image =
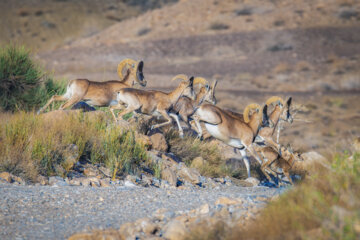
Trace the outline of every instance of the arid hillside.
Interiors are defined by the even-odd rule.
[[[128,18],[134,17],[150,9],[161,7],[165,4],[176,2],[176,0],[158,0],[143,1],[121,0],[94,1],[92,0],[75,1],[61,0],[12,0],[10,1],[0,1],[0,13],[1,17],[0,26],[0,44],[16,43],[25,45],[39,51],[51,49],[70,43],[80,38],[88,37],[97,33],[109,26]]]

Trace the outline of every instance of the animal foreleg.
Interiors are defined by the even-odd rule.
[[[182,139],[184,136],[183,130],[180,124],[179,119],[177,115],[173,113],[169,113],[169,117],[170,116],[175,119],[176,122],[178,126],[179,130],[179,134]]]
[[[171,118],[168,114],[167,111],[159,111],[160,113],[167,121],[163,123],[153,125],[152,127],[151,125],[151,129],[159,128],[160,127],[171,124],[172,122]]]

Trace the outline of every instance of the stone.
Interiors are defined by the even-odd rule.
[[[175,219],[171,221],[164,227],[164,232],[163,237],[164,237],[169,240],[176,240],[183,239],[188,232],[188,230],[183,222],[182,222]]]
[[[136,130],[135,135],[135,141],[148,148],[148,149],[152,147],[152,142],[149,136],[147,136],[143,134],[139,133]]]
[[[63,178],[56,176],[54,177],[50,177],[49,180],[49,185],[56,187],[63,186],[68,186],[68,185]]]
[[[1,178],[10,183],[14,182],[13,181],[13,180],[10,173],[6,172],[1,172],[0,174],[0,178]]]
[[[140,230],[146,234],[153,234],[158,230],[158,226],[150,219],[148,218],[140,218],[142,219],[138,219],[135,223],[137,227],[138,226],[142,229]]]
[[[208,214],[210,212],[210,208],[209,204],[205,203],[207,204],[202,205],[198,210],[200,214]]]
[[[126,187],[132,188],[137,186],[132,182],[128,180],[125,180],[124,185]]]
[[[201,176],[199,172],[195,169],[191,168],[187,168],[184,164],[178,164],[181,165],[180,170],[177,172],[178,176],[184,180],[189,182],[193,184],[199,184],[200,182],[200,176]]]
[[[88,178],[90,182],[90,186],[95,187],[100,187],[100,180],[96,177],[92,177]]]
[[[100,182],[100,186],[103,187],[110,187],[110,180],[108,179],[100,179],[99,182]]]
[[[159,151],[166,152],[168,148],[168,145],[165,138],[163,134],[159,133],[156,133],[152,135],[151,134],[150,139],[152,144],[152,148]]]
[[[205,163],[205,160],[200,156],[195,158],[194,158],[191,163],[191,167],[190,165],[191,168],[195,168],[199,169],[203,167]]]
[[[239,203],[239,201],[235,199],[231,199],[226,197],[221,197],[217,199],[215,203],[215,205],[233,205],[241,203],[240,201]]]
[[[40,175],[37,177],[37,182],[41,185],[48,185],[49,183],[48,178],[44,176]]]
[[[166,180],[171,186],[175,186],[176,188],[177,184],[177,177],[174,171],[171,170],[171,169],[167,167],[162,170],[161,175],[162,179]]]
[[[81,186],[90,186],[90,180],[87,178],[81,178],[79,179],[80,181]]]
[[[120,235],[124,238],[120,238],[122,239],[135,239],[135,235],[138,231],[138,230],[134,222],[130,223],[126,223],[121,226],[119,230]]]
[[[81,184],[81,182],[78,178],[74,178],[74,179],[69,180],[69,184],[73,186],[80,186]]]
[[[109,168],[103,167],[99,167],[99,171],[107,177],[111,177],[109,178],[113,177],[111,175],[111,170]]]
[[[250,177],[246,179],[245,178],[245,182],[252,184],[252,186],[258,186],[260,182],[257,178],[251,177]]]
[[[22,185],[25,185],[26,184],[24,180],[20,177],[16,176],[12,176],[12,179],[16,182],[17,182]]]
[[[91,167],[86,167],[88,168],[84,168],[83,173],[85,176],[90,177],[94,177],[98,176],[98,174],[97,170]]]

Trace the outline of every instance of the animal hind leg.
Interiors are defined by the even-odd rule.
[[[73,96],[62,105],[60,106],[59,110],[63,110],[67,108],[80,101],[81,99],[81,97],[79,97]]]
[[[48,102],[40,109],[38,110],[37,114],[39,114],[43,112],[52,102],[60,101],[64,101],[68,100],[68,97],[67,97],[63,95],[55,95],[53,96],[52,96]]]
[[[239,149],[240,152],[242,156],[245,166],[246,166],[248,178],[252,177],[251,176],[250,169],[250,162],[247,156],[245,148],[241,149]]]

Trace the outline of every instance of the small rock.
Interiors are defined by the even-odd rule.
[[[121,226],[119,230],[120,235],[124,238],[120,238],[122,239],[135,239],[135,235],[138,231],[138,230],[134,222],[132,223],[126,223]]]
[[[220,197],[220,198],[216,200],[215,205],[235,205],[241,203],[240,201],[239,203],[239,201],[235,199],[231,199],[226,197]]]
[[[260,182],[257,178],[251,177],[248,178],[244,181],[253,185],[251,186],[258,186]]]
[[[13,181],[13,180],[10,173],[6,172],[1,172],[0,174],[0,178],[1,178],[10,183],[14,182]]]
[[[81,184],[80,180],[78,178],[74,178],[74,179],[69,180],[69,184],[73,186],[80,186]]]
[[[90,186],[90,180],[87,178],[81,178],[79,179],[80,181],[81,186]]]
[[[24,180],[20,177],[16,176],[12,176],[12,179],[16,182],[17,182],[22,185],[25,185],[26,184]]]
[[[202,205],[198,210],[200,214],[207,214],[211,211],[210,210],[209,204],[205,203],[207,204]]]
[[[199,172],[195,169],[191,168],[187,168],[184,164],[179,164],[180,168],[180,169],[177,174],[178,174],[178,176],[184,180],[189,182],[193,184],[199,184],[200,182],[200,176]]]
[[[143,219],[138,219],[135,224],[141,228],[141,231],[145,233],[146,234],[153,234],[157,231],[158,227],[156,224],[151,221],[151,219],[147,218],[141,218]]]
[[[108,179],[100,179],[99,183],[100,181],[100,186],[103,187],[110,187],[110,180]]]
[[[163,134],[159,133],[156,133],[152,135],[151,134],[150,139],[152,144],[152,148],[159,151],[166,152],[168,148],[168,145],[165,138]]]
[[[54,177],[50,177],[49,180],[49,185],[56,187],[63,186],[68,186],[68,185],[64,180],[63,178],[56,176]]]
[[[83,172],[84,175],[88,177],[96,177],[98,174],[97,170],[92,168],[93,167],[87,167],[89,168],[85,168]]]
[[[147,147],[149,148],[147,149],[151,148],[152,144],[152,142],[149,136],[147,136],[143,134],[139,133],[136,130],[135,135],[135,140],[136,142],[141,144]]]
[[[176,240],[183,239],[185,235],[186,235],[188,231],[184,223],[175,219],[171,221],[164,227],[164,232],[163,237],[170,240]]]
[[[169,168],[167,167],[162,170],[161,175],[162,179],[166,180],[167,181],[168,181],[171,186],[175,186],[176,188],[177,184],[177,177],[175,173]]]
[[[99,171],[107,177],[112,177],[111,174],[111,170],[105,167],[99,167]]]
[[[125,180],[124,185],[126,187],[130,187],[131,188],[136,187],[136,185],[130,181],[129,180]]]

